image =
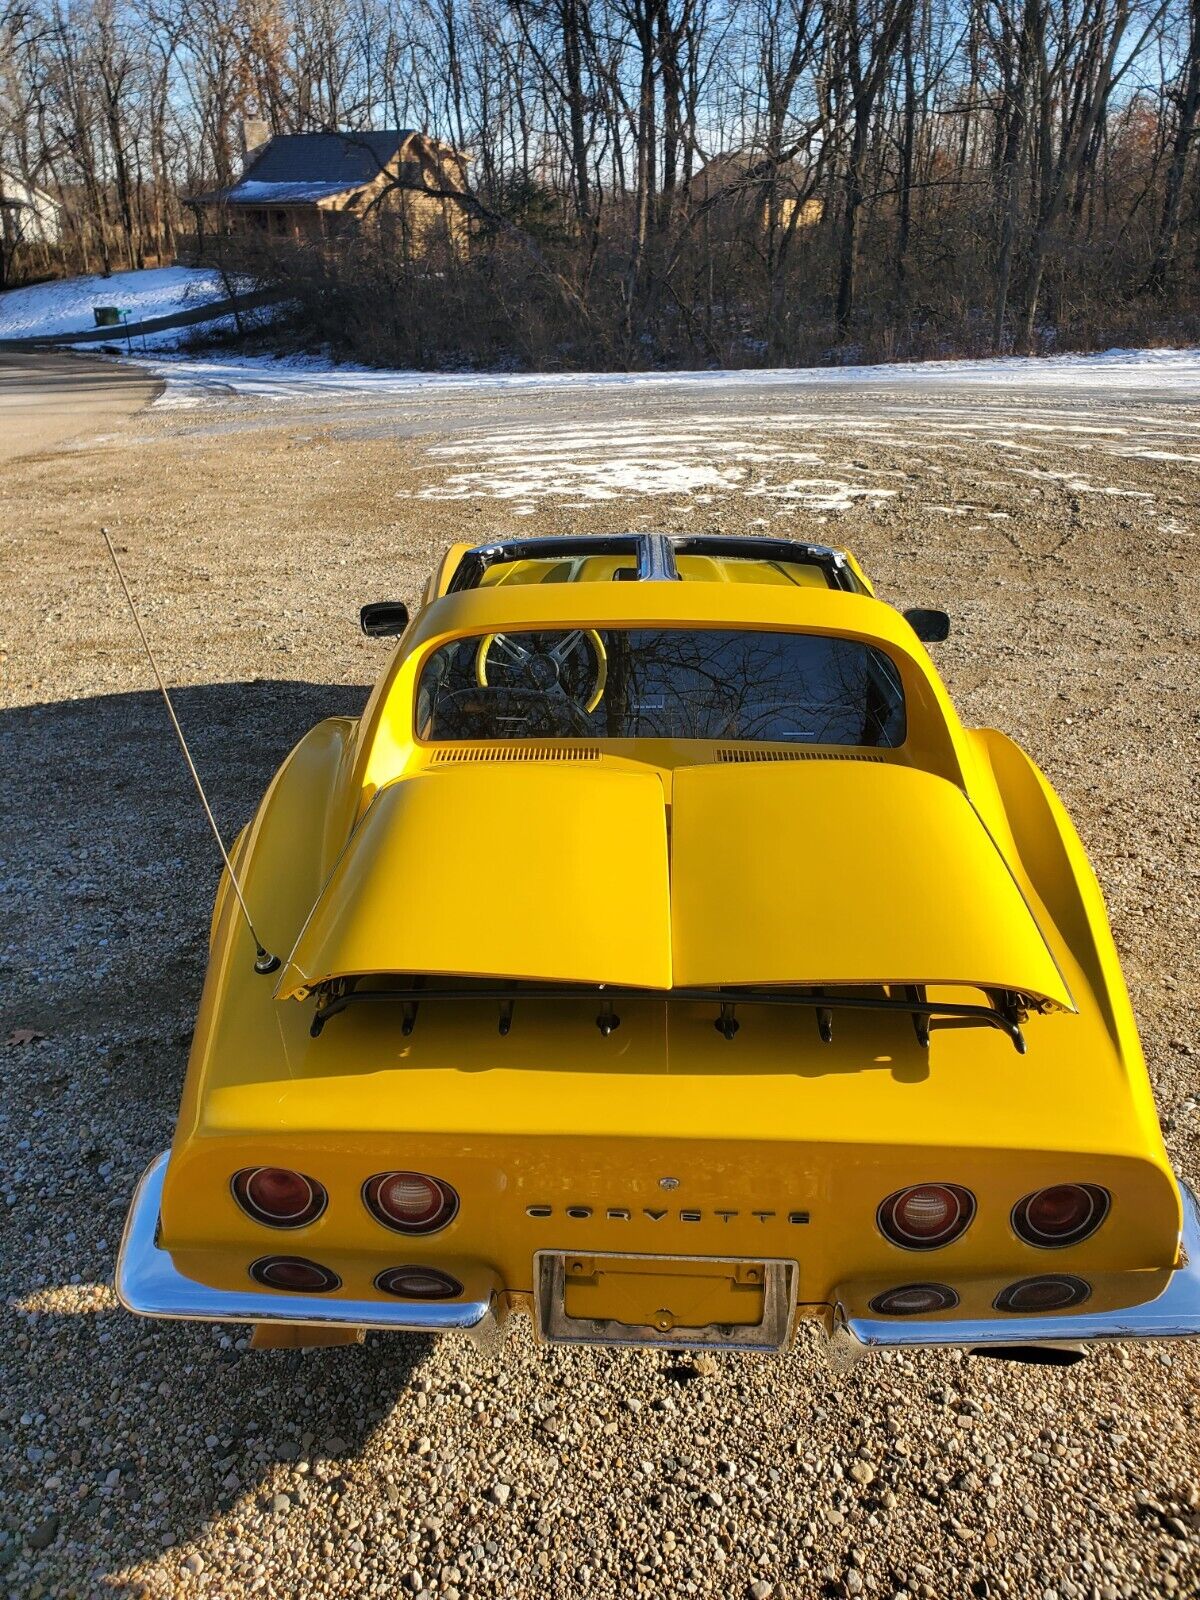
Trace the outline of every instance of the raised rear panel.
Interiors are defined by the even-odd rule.
[[[670,985],[669,893],[663,785],[658,775],[533,764],[451,767],[396,782],[380,792],[349,842],[297,942],[276,991],[282,999],[339,975],[437,974],[666,987]]]
[[[679,769],[674,775],[672,833],[673,969],[675,985],[947,983],[1024,992],[1071,1008],[1071,996],[1042,934],[999,852],[960,788],[932,774],[891,764],[813,761],[793,764],[717,765]]]
[[[345,849],[297,941],[277,991],[284,998],[338,977],[421,974],[679,989],[745,985],[953,984],[1026,993],[1071,1009],[1073,998],[1002,856],[960,788],[928,773],[883,763],[807,762],[692,766],[674,772],[669,862],[666,800],[660,776],[585,763],[462,764],[436,768],[382,789]]]

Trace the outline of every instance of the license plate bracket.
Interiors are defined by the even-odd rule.
[[[798,1266],[793,1260],[597,1254],[585,1252],[540,1251],[534,1257],[535,1307],[538,1335],[544,1342],[560,1344],[778,1351],[789,1344],[795,1314]]]

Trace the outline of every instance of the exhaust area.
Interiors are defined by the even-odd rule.
[[[996,1345],[972,1347],[969,1353],[973,1356],[1031,1365],[1071,1366],[1084,1359],[1085,1351],[1081,1344],[1048,1344],[1044,1345]]]

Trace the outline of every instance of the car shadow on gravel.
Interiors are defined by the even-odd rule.
[[[214,1530],[283,1522],[293,1506],[337,1528],[337,1504],[357,1473],[372,1436],[411,1387],[432,1350],[432,1342],[396,1335],[347,1348],[267,1352],[244,1350],[250,1329],[141,1321],[121,1311],[81,1309],[64,1314],[53,1309],[25,1322],[18,1362],[23,1393],[40,1394],[44,1406],[63,1402],[55,1427],[53,1463],[40,1469],[41,1484],[9,1500],[4,1520],[19,1527],[24,1548],[53,1531],[35,1572],[53,1594],[64,1584],[133,1600],[147,1593],[138,1569]],[[279,1501],[286,1473],[287,1496]]]
[[[0,1025],[33,1026],[50,1035],[52,1026],[85,1016],[90,1027],[111,1016],[121,1045],[168,1007],[178,1017],[194,1005],[202,978],[210,914],[221,863],[159,695],[152,690],[13,708],[0,712],[0,813],[15,819],[2,851],[8,925],[0,962]],[[325,716],[359,714],[367,687],[258,680],[174,689],[173,700],[226,842],[251,818],[276,768],[303,734]]]
[[[22,1028],[45,1037],[0,1048],[0,1166],[9,1203],[0,1210],[0,1282],[8,1307],[0,1412],[0,1572],[0,1584],[141,1594],[134,1569],[221,1518],[235,1504],[264,1494],[275,1465],[310,1462],[312,1493],[330,1503],[342,1473],[414,1377],[430,1346],[400,1337],[346,1349],[257,1353],[237,1348],[249,1329],[141,1322],[115,1309],[108,1289],[123,1218],[139,1174],[171,1138],[206,956],[208,925],[220,864],[161,703],[154,692],[139,691],[0,711],[0,812],[15,820],[4,841],[5,934],[0,955],[0,1041]],[[324,716],[358,714],[367,689],[279,680],[180,688],[174,700],[226,839],[251,817],[277,765],[307,729]]]

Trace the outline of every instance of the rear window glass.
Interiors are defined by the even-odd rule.
[[[647,629],[603,628],[527,631],[463,638],[433,651],[422,669],[417,696],[417,734],[428,741],[542,738],[669,738],[879,747],[897,747],[905,738],[905,704],[898,671],[888,655],[864,643],[816,634],[712,629]]]

